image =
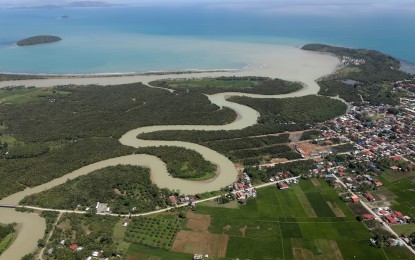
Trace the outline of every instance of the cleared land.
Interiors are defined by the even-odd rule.
[[[228,235],[220,234],[212,234],[207,231],[209,227],[211,222],[210,216],[205,214],[198,214],[191,212],[187,212],[187,220],[186,227],[193,231],[184,230],[180,231],[177,236],[174,242],[172,247],[172,251],[176,252],[180,252],[194,254],[196,253],[201,254],[207,254],[211,256],[220,257],[226,257],[226,250],[229,238]]]

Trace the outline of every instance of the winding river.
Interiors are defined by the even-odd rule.
[[[328,55],[306,52],[298,50],[298,55],[302,56],[302,63],[295,64],[287,62],[285,67],[269,67],[256,71],[211,72],[163,75],[142,75],[103,77],[60,77],[44,79],[0,82],[0,87],[19,85],[42,87],[70,84],[84,85],[89,84],[113,85],[137,82],[142,82],[148,86],[150,81],[167,78],[182,78],[255,75],[296,81],[304,83],[304,88],[297,92],[281,95],[261,95],[226,92],[207,96],[211,102],[221,108],[226,107],[235,111],[238,115],[235,121],[226,125],[173,125],[143,127],[129,131],[118,140],[124,145],[135,147],[164,146],[177,146],[194,150],[202,155],[207,160],[217,165],[219,171],[215,178],[204,181],[190,181],[174,178],[169,175],[165,164],[158,157],[142,154],[136,154],[109,159],[86,166],[44,184],[18,192],[0,200],[0,204],[16,204],[26,196],[46,190],[66,182],[66,181],[89,173],[98,169],[120,164],[144,166],[150,168],[152,181],[160,187],[166,187],[171,189],[180,190],[181,193],[192,194],[220,189],[236,180],[237,172],[234,165],[228,158],[209,148],[190,142],[146,140],[138,139],[137,136],[144,133],[167,130],[235,130],[244,128],[255,124],[259,116],[257,111],[249,107],[228,101],[227,98],[234,96],[245,96],[255,98],[276,98],[295,97],[313,94],[317,94],[319,88],[315,80],[322,76],[332,73],[338,63],[337,59]],[[9,223],[16,222],[22,224],[16,240],[0,257],[0,259],[18,259],[36,249],[37,240],[43,237],[45,229],[45,221],[37,215],[17,212],[10,209],[0,209],[0,223]]]

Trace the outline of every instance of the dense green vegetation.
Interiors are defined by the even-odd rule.
[[[321,136],[321,132],[318,130],[307,130],[309,131],[304,131],[301,136],[300,139],[301,140],[308,140],[317,139]]]
[[[271,126],[258,126],[247,128],[246,130],[228,131],[163,131],[144,134],[138,137],[145,139],[170,140],[178,140],[191,142],[200,144],[222,153],[233,161],[238,162],[242,162],[251,165],[268,159],[272,157],[285,158],[291,159],[298,158],[299,155],[291,150],[288,146],[280,144],[289,142],[289,134],[285,134],[262,136],[248,136],[251,135],[259,135],[263,133],[273,133],[281,131],[280,127],[275,128]]]
[[[0,254],[6,250],[13,240],[15,236],[15,231],[13,223],[8,225],[0,225]]]
[[[263,182],[269,182],[270,177],[276,177],[277,173],[289,171],[296,176],[306,173],[315,165],[315,160],[302,160],[300,161],[290,162],[279,164],[274,165],[276,166],[270,167],[264,167],[260,168],[256,167],[246,167],[245,170],[249,177],[255,180],[259,180]]]
[[[142,126],[155,125],[188,124],[224,124],[232,122],[235,118],[235,113],[229,109],[220,109],[214,105],[203,95],[196,93],[181,93],[176,95],[164,90],[150,88],[138,83],[118,86],[64,86],[52,88],[52,95],[39,96],[23,104],[0,104],[0,123],[6,127],[5,132],[12,134],[19,140],[26,142],[40,142],[60,140],[71,140],[89,137],[111,137],[118,138],[128,131]]]
[[[183,226],[183,220],[176,216],[172,216],[167,218],[159,217],[153,218],[145,217],[141,217],[133,218],[128,226],[126,233],[126,239],[127,241],[152,247],[157,248],[169,249],[171,247],[178,232]]]
[[[174,124],[224,124],[233,121],[235,117],[234,112],[228,109],[219,109],[210,103],[204,95],[196,93],[189,93],[173,94],[164,90],[154,89],[138,84],[131,84],[118,86],[64,86],[47,89],[41,89],[17,87],[0,90],[0,99],[5,99],[4,103],[0,102],[0,166],[0,198],[23,189],[27,186],[35,186],[97,161],[133,153],[134,149],[130,147],[122,146],[117,139],[128,130],[147,125]]]
[[[50,43],[59,41],[63,40],[61,38],[57,36],[45,35],[37,35],[39,36],[35,36],[23,39],[18,41],[17,44],[19,46],[24,46],[41,44]]]
[[[294,92],[300,90],[303,86],[299,83],[295,83],[277,79],[273,79],[261,77],[220,77],[216,78],[195,79],[179,80],[162,80],[150,82],[150,84],[155,86],[173,89],[179,92],[185,91],[186,92],[193,92],[209,94],[213,94],[223,92],[239,92],[259,94],[284,94]]]
[[[282,158],[293,159],[300,158],[299,154],[294,152],[286,146],[275,144],[289,142],[288,135],[257,137],[263,135],[279,133],[287,131],[296,131],[308,128],[311,124],[331,119],[342,114],[346,111],[347,106],[340,101],[318,96],[305,96],[307,97],[280,99],[256,99],[244,97],[233,97],[229,100],[250,106],[259,111],[261,115],[259,120],[259,124],[242,130],[228,131],[161,131],[143,134],[138,138],[154,140],[175,140],[186,141],[200,144],[206,146],[224,154],[233,161],[237,162],[241,162],[247,165],[252,165],[269,160],[271,158]]]
[[[280,124],[291,124],[295,123],[306,124],[311,124],[328,120],[345,113],[347,108],[347,105],[340,101],[325,97],[311,95],[307,96],[294,98],[276,99],[257,99],[245,97],[233,97],[228,100],[249,106],[258,111],[261,115],[258,121],[261,124],[269,125]]]
[[[79,205],[81,209],[88,207],[94,208],[97,202],[106,203],[110,206],[112,212],[123,214],[151,211],[168,206],[167,197],[173,193],[165,189],[160,189],[151,182],[149,170],[141,167],[133,166],[123,166],[122,165],[102,169],[66,182],[66,183],[45,191],[29,196],[22,200],[21,204],[60,209],[76,209]]]
[[[8,195],[23,189],[27,186],[32,187],[46,182],[82,167],[101,160],[133,153],[134,149],[130,147],[122,146],[116,139],[110,138],[90,138],[74,141],[65,141],[48,143],[50,146],[49,152],[36,157],[13,159],[0,158],[0,174],[1,178],[0,187],[0,197],[4,197]]]
[[[216,172],[216,166],[213,164],[205,160],[200,154],[188,149],[176,147],[171,147],[164,146],[160,147],[152,147],[140,148],[136,150],[136,153],[142,153],[147,154],[154,155],[158,157],[166,163],[168,171],[172,176],[176,178],[191,179],[209,179],[215,176]]]
[[[18,80],[35,79],[43,78],[43,77],[35,75],[31,75],[15,74],[0,74],[0,81]]]
[[[50,241],[46,247],[47,250],[53,248],[52,254],[47,254],[47,259],[85,259],[92,254],[93,251],[98,251],[102,257],[115,257],[119,252],[113,238],[113,229],[119,219],[116,217],[95,215],[69,214],[63,214],[51,237]],[[81,250],[71,250],[70,247],[74,244],[84,249]]]
[[[400,61],[388,55],[372,50],[343,48],[319,44],[309,44],[302,47],[307,50],[332,53],[340,58],[347,57],[358,60],[364,60],[364,64],[355,64],[351,62],[333,74],[321,79],[318,83],[321,88],[318,94],[330,96],[339,96],[348,102],[361,103],[362,99],[372,104],[376,105],[384,103],[395,104],[399,101],[399,95],[394,90],[393,85],[388,84],[392,82],[410,78],[410,75],[400,70]]]

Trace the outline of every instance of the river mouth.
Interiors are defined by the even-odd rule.
[[[259,115],[257,111],[249,107],[228,101],[227,98],[233,96],[246,96],[254,98],[275,98],[298,97],[318,93],[319,87],[314,80],[331,73],[335,70],[339,60],[333,56],[305,51],[291,47],[284,49],[270,49],[266,55],[258,55],[256,59],[268,65],[256,70],[224,71],[174,74],[126,75],[108,76],[56,77],[41,79],[10,81],[0,82],[0,87],[22,85],[40,87],[48,87],[67,84],[82,85],[96,84],[101,85],[115,85],[142,82],[147,85],[151,81],[163,79],[230,76],[254,76],[276,78],[304,83],[304,87],[299,91],[293,93],[281,95],[260,95],[228,92],[208,95],[210,101],[220,107],[227,107],[238,113],[235,121],[226,125],[214,125],[154,126],[138,128],[128,132],[119,139],[122,144],[135,147],[155,146],[166,145],[183,147],[197,151],[207,160],[217,165],[221,172],[212,179],[207,181],[189,181],[173,178],[169,176],[165,165],[160,159],[154,156],[139,154],[114,158],[89,165],[42,185],[19,192],[0,200],[0,204],[12,204],[17,205],[20,200],[27,196],[56,186],[63,183],[69,178],[76,178],[98,169],[113,165],[122,164],[140,165],[151,169],[152,180],[159,186],[179,190],[183,193],[192,194],[216,190],[232,183],[237,177],[237,172],[233,163],[227,158],[217,152],[203,146],[191,143],[174,141],[153,141],[136,139],[139,134],[149,132],[167,130],[235,130],[244,128],[255,124]],[[36,215],[14,211],[16,210],[0,208],[0,223],[6,223],[17,222],[22,224],[21,232],[14,243],[5,251],[1,257],[7,259],[19,259],[37,248],[37,241],[42,238],[45,231],[45,220]]]

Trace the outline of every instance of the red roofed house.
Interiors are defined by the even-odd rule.
[[[170,200],[172,204],[176,204],[177,202],[177,201],[176,197],[172,195],[172,196],[169,197],[169,201]]]
[[[403,214],[401,212],[395,211],[395,214],[399,217],[403,217]]]
[[[365,214],[363,215],[364,219],[375,219],[375,216],[371,214]]]
[[[77,244],[72,244],[70,248],[71,250],[75,250],[78,246]]]
[[[375,201],[375,199],[373,195],[369,193],[365,193],[364,195],[367,200],[370,201]]]
[[[383,186],[383,184],[379,181],[374,181],[374,183],[376,186],[377,187]]]
[[[282,190],[287,189],[289,188],[287,184],[284,182],[278,182],[277,187],[278,185],[278,188]]]
[[[384,210],[380,210],[379,213],[379,214],[383,215],[387,215],[388,213],[388,212]]]
[[[239,189],[240,189],[244,188],[244,184],[243,183],[239,183],[237,184]]]
[[[357,203],[359,200],[359,198],[358,197],[354,195],[354,196],[351,197],[353,203]]]
[[[397,222],[398,221],[394,218],[390,216],[386,216],[386,219],[392,224],[396,224]]]
[[[398,155],[396,156],[392,156],[389,158],[397,161],[398,161],[402,159],[402,157]]]
[[[390,169],[394,170],[398,170],[400,168],[397,166],[391,166]]]

